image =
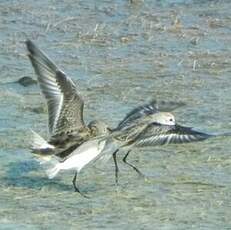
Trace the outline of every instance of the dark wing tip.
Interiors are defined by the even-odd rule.
[[[31,40],[27,39],[25,42],[27,48],[30,53],[33,54],[35,49],[35,45],[34,44]]]
[[[25,42],[27,49],[29,52],[29,54],[36,56],[46,56],[31,40],[27,39]]]
[[[28,38],[25,42],[27,46],[28,45],[32,43],[33,42],[29,39]]]
[[[139,139],[137,144],[135,145],[140,146],[163,145],[166,144],[180,144],[194,142],[203,141],[211,137],[214,137],[214,135],[209,134],[194,130],[191,128],[177,125],[173,126],[161,126],[157,128],[156,125],[150,124],[152,125],[148,126],[146,130],[144,130],[143,136],[141,135],[137,138]]]
[[[199,141],[205,140],[212,137],[215,137],[215,135],[206,133],[192,129],[191,127],[186,127],[178,125],[176,125],[174,131],[173,129],[173,133],[179,135],[179,139],[181,139],[182,143],[186,141],[186,142],[190,142]],[[184,139],[186,140],[183,140]]]

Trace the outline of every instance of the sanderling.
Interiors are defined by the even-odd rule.
[[[81,192],[77,186],[76,182],[77,178],[77,174],[81,171],[81,169],[92,162],[97,160],[100,156],[100,154],[103,150],[105,146],[105,140],[104,140],[99,137],[97,137],[86,141],[77,148],[76,149],[72,151],[73,152],[63,159],[61,159],[53,155],[49,161],[46,161],[42,162],[47,169],[46,172],[48,176],[49,180],[55,177],[60,171],[70,170],[74,170],[75,172],[74,178],[73,178],[72,182],[75,189],[75,190],[85,197],[87,197],[86,195]]]
[[[109,130],[104,122],[98,121],[93,121],[86,125],[83,119],[83,112],[84,102],[79,94],[76,86],[73,81],[52,62],[45,53],[44,53],[29,40],[27,40],[26,45],[29,52],[28,55],[37,76],[39,85],[42,92],[46,99],[48,108],[48,114],[49,140],[47,141],[43,138],[33,131],[33,137],[32,152],[38,156],[39,156],[40,160],[48,162],[56,156],[61,161],[59,165],[60,169],[66,168],[73,168],[73,163],[71,166],[69,161],[73,160],[76,169],[76,173],[73,180],[75,191],[79,192],[76,183],[77,172],[94,159],[101,153],[103,141],[98,147],[97,141],[93,140],[77,150],[76,149],[84,143],[99,136],[107,134]],[[85,150],[88,146],[91,150]],[[84,153],[80,153],[82,149]]]
[[[118,168],[117,164],[116,155],[120,149],[125,149],[127,152],[122,161],[127,164],[133,168],[137,172],[141,175],[143,175],[136,167],[127,161],[128,156],[133,147],[140,147],[160,145],[176,143],[186,143],[206,140],[211,137],[224,135],[222,136],[231,135],[229,134],[213,135],[197,131],[189,127],[186,127],[176,124],[174,115],[168,112],[160,112],[156,105],[156,100],[150,103],[136,108],[129,113],[127,115],[119,124],[116,128],[112,130],[111,136],[113,141],[116,141],[119,147],[115,151],[113,154],[113,158],[116,166],[115,170],[116,184],[118,181]]]

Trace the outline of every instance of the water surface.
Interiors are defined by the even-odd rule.
[[[82,191],[92,198],[87,200],[74,192],[71,183],[73,173],[65,173],[52,180],[48,180],[43,170],[33,158],[28,149],[31,128],[46,137],[46,127],[47,117],[45,105],[37,85],[24,87],[15,82],[22,77],[28,76],[37,79],[27,57],[24,42],[26,38],[32,39],[76,82],[85,101],[85,120],[102,119],[112,126],[116,125],[131,108],[153,99],[182,102],[186,105],[173,112],[179,123],[212,133],[224,132],[231,130],[231,102],[230,98],[231,86],[231,32],[230,1],[167,0],[163,1],[96,1],[85,0],[81,1],[26,1],[4,1],[0,2],[0,51],[1,69],[0,86],[0,206],[0,229],[231,229],[231,178],[230,138],[218,138],[195,144],[168,146],[135,150],[129,159],[147,176],[146,180],[140,179],[133,170],[120,163],[120,185],[115,187],[113,162],[109,161],[107,165],[90,167],[81,173],[79,184]]]

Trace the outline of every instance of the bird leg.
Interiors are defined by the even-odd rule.
[[[113,158],[115,166],[115,182],[117,186],[118,184],[118,174],[119,170],[117,162],[116,155],[119,150],[118,148],[113,154]]]
[[[76,192],[77,192],[81,195],[86,198],[90,198],[89,197],[85,195],[81,192],[80,191],[78,187],[77,186],[77,171],[76,171],[72,181],[75,191]]]
[[[126,160],[131,150],[129,150],[126,154],[123,159],[123,162],[133,168],[139,175],[139,176],[144,177],[145,177],[143,173],[135,167],[135,166],[128,162]]]

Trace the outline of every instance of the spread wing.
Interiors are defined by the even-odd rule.
[[[214,136],[212,135],[196,131],[191,128],[178,125],[173,126],[161,125],[160,125],[156,123],[151,123],[153,124],[148,125],[146,129],[134,140],[134,144],[137,146],[150,146],[167,144],[176,143],[187,143],[191,142],[202,141],[208,139],[208,138]]]
[[[129,113],[126,116],[119,124],[116,129],[117,130],[122,130],[126,127],[130,126],[130,124],[134,123],[137,119],[141,118],[141,117],[156,113],[158,110],[157,106],[156,101],[152,101],[151,103],[141,106],[138,107],[134,109]]]
[[[82,99],[78,93],[75,85],[72,80],[63,73],[46,55],[29,40],[27,40],[26,45],[29,52],[28,56],[29,56],[31,62],[36,74],[37,74],[38,80],[41,90],[47,101],[49,117],[49,132],[51,136],[60,135],[58,134],[75,132],[86,126],[85,125],[83,119],[83,108],[84,104]]]
[[[160,111],[164,111],[169,112],[178,108],[185,105],[183,102],[175,102],[171,101],[167,102],[166,101],[162,101],[156,102],[158,101],[154,100],[149,103],[142,106],[140,106],[134,109],[126,115],[126,116],[119,124],[116,129],[117,130],[123,130],[126,126],[126,128],[136,121],[137,120],[142,117],[159,112]]]

